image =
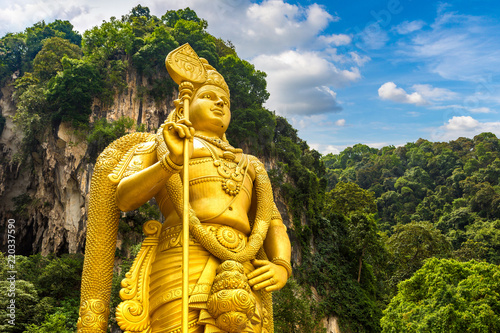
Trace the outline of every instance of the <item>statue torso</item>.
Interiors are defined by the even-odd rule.
[[[201,222],[205,223],[230,226],[248,235],[251,231],[248,215],[251,208],[253,192],[253,181],[255,177],[254,171],[246,155],[227,151],[196,138],[193,145],[194,149],[189,166],[190,192],[190,204],[196,213]],[[165,218],[164,227],[180,224],[181,220],[168,197],[167,191],[164,189],[157,194],[156,199]]]

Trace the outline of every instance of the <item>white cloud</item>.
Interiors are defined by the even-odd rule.
[[[411,87],[426,100],[438,101],[442,101],[449,100],[457,98],[458,94],[454,92],[447,89],[441,88],[435,88],[428,84],[416,84]]]
[[[292,126],[299,129],[313,128],[326,127],[330,128],[333,124],[333,122],[329,121],[326,114],[314,114],[312,115],[306,115],[308,116],[298,115],[292,116],[290,119]]]
[[[344,127],[346,123],[345,119],[338,119],[340,120],[335,121],[335,125],[340,127]]]
[[[328,45],[332,44],[335,46],[347,45],[351,43],[352,39],[349,35],[343,34],[333,34],[331,35],[327,35],[319,36],[319,40],[324,43]]]
[[[319,152],[323,155],[325,155],[331,153],[335,155],[338,154],[346,148],[347,148],[347,145],[332,145],[320,143],[308,143],[309,147]]]
[[[390,100],[394,102],[419,105],[425,105],[429,103],[424,99],[422,95],[417,92],[411,93],[413,94],[409,94],[403,89],[397,87],[395,83],[391,82],[385,82],[378,90],[379,97],[386,100]]]
[[[27,0],[20,0],[15,2],[11,1],[0,6],[0,34],[2,36],[9,32],[19,32],[24,31],[26,27],[30,26],[37,22],[44,20],[48,23],[57,19],[68,20],[72,21],[81,16],[88,14],[90,7],[75,0],[58,0],[54,1],[48,0],[31,1]]]
[[[361,33],[357,34],[361,41],[361,43],[357,43],[357,46],[361,48],[374,49],[380,49],[384,47],[389,40],[389,37],[386,31],[381,27],[379,23],[375,22],[365,27],[365,29]]]
[[[500,122],[481,122],[469,116],[454,116],[445,124],[434,131],[431,135],[433,140],[445,141],[454,140],[460,137],[467,137],[471,138],[474,136],[483,132],[491,132],[498,136],[500,135]]]
[[[348,53],[350,55],[352,60],[356,63],[356,65],[361,67],[362,66],[366,63],[372,59],[369,56],[361,55],[353,51]]]
[[[424,21],[420,20],[417,20],[413,21],[405,21],[395,27],[394,28],[395,31],[400,34],[408,34],[419,30],[423,28],[426,24]]]
[[[470,130],[478,127],[480,123],[475,119],[469,116],[454,116],[453,118],[449,120],[447,124],[443,126],[448,130],[453,131],[468,131]]]
[[[480,16],[462,15],[455,12],[444,12],[440,11],[431,28],[414,33],[409,42],[401,41],[398,45],[404,61],[410,60],[424,63],[430,72],[435,73],[446,79],[470,81],[481,81],[493,73],[500,73],[500,42],[495,33],[500,29],[500,25],[496,22]]]
[[[348,69],[339,69],[332,63],[326,60],[317,52],[309,52],[287,51],[280,54],[272,55],[262,55],[254,58],[253,62],[258,69],[265,71],[268,75],[268,89],[271,95],[266,106],[279,113],[288,115],[297,114],[307,115],[334,112],[341,109],[336,100],[336,93],[329,87],[340,87],[357,80],[361,77],[359,69],[355,67]]]
[[[386,146],[390,145],[390,143],[386,142],[373,142],[369,143],[369,142],[362,143],[372,148],[375,148],[380,149]]]
[[[493,113],[495,112],[488,107],[478,107],[476,108],[470,108],[469,111],[473,113]]]
[[[431,109],[440,110],[454,110],[459,113],[464,114],[465,111],[472,113],[478,114],[483,113],[481,114],[498,113],[494,110],[493,110],[489,107],[472,107],[465,104],[461,105],[457,104],[453,104],[451,105],[435,105],[430,107]]]

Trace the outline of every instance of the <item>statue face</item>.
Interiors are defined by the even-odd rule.
[[[190,104],[190,113],[189,118],[193,125],[196,131],[203,132],[209,135],[214,134],[220,137],[226,131],[230,121],[231,116],[230,111],[230,102],[228,94],[224,90],[217,86],[211,85],[205,85],[198,90],[194,96]]]

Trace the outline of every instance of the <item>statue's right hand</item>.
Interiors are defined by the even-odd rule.
[[[192,126],[190,121],[182,119],[177,122],[165,122],[163,129],[163,136],[169,151],[169,156],[172,161],[173,162],[178,165],[183,165],[183,144],[185,139],[189,139],[189,157],[191,157],[193,150],[193,139],[195,130]]]

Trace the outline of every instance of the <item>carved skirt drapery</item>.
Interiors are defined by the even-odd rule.
[[[180,225],[163,230],[161,234],[156,256],[150,275],[149,312],[151,320],[151,333],[167,333],[180,332],[181,323],[182,297],[182,252],[180,232]],[[210,292],[216,276],[216,271],[222,261],[212,255],[197,242],[191,239],[189,247],[189,314],[188,318],[189,326],[189,332],[209,333],[226,332],[216,326],[216,318],[212,317],[208,311],[207,305],[209,302]],[[247,322],[246,327],[240,332],[257,333],[262,332],[263,313],[268,312],[262,308],[260,292],[254,292],[247,288],[255,301],[255,310]],[[242,264],[245,274],[255,270],[254,266],[248,261]],[[214,234],[217,230],[227,232],[228,226],[222,227],[212,227]],[[235,236],[245,243],[247,239],[238,232],[234,230]],[[234,307],[234,304],[229,304],[228,307]]]

